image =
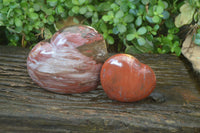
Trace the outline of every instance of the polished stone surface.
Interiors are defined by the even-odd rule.
[[[96,88],[99,82],[99,75],[102,64],[107,53],[106,46],[105,42],[101,34],[100,34],[94,29],[87,26],[79,25],[77,26],[73,26],[65,28],[55,33],[50,40],[44,41],[39,42],[31,51],[27,59],[27,66],[28,72],[33,81],[43,88],[53,92],[62,93],[79,93],[86,92],[92,90]]]
[[[154,89],[156,84],[156,77],[154,72],[149,66],[139,62],[136,58],[130,55],[126,54],[117,54],[111,57],[103,64],[101,72],[101,83],[104,90],[108,96],[109,98],[120,101],[125,102],[131,102],[141,100],[149,96]]]

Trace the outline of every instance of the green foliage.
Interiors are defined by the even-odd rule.
[[[102,17],[99,17],[99,21],[92,23],[93,28],[94,27],[103,34],[108,43],[112,44],[114,43],[125,44],[125,52],[130,53],[170,53],[168,52],[176,53],[176,55],[180,55],[181,51],[180,46],[179,39],[176,35],[178,31],[173,22],[173,19],[169,18],[171,13],[167,10],[169,5],[166,1],[160,0],[156,0],[152,1],[148,0],[109,0],[111,1],[101,2],[102,7],[108,6],[107,10],[103,13]],[[161,34],[166,31],[170,29],[177,32],[173,32],[169,31],[168,33]],[[114,35],[117,35],[120,40],[115,41]],[[97,8],[98,13],[103,9]],[[169,36],[174,36],[170,39]],[[108,41],[112,39],[113,37],[112,41]]]
[[[14,45],[16,46],[20,44],[25,47],[27,45],[35,45],[40,39],[48,39],[57,30],[56,23],[60,20],[65,19],[69,16],[81,16],[85,18],[84,24],[88,24],[97,29],[104,37],[108,44],[117,46],[119,51],[125,50],[126,53],[175,53],[180,56],[180,48],[179,39],[176,35],[178,31],[173,22],[171,15],[170,9],[172,6],[169,2],[162,0],[109,0],[105,1],[91,0],[23,0],[0,0],[0,22],[0,26],[6,27],[7,31],[7,37],[9,41],[9,45]]]
[[[194,43],[200,46],[200,1],[198,0],[185,0],[185,2],[180,8],[180,12],[178,16],[176,17],[175,22],[176,27],[180,27],[184,25],[188,25],[193,23],[191,22],[195,23],[194,25],[196,26],[193,26],[197,29],[197,33],[195,33],[194,38]]]

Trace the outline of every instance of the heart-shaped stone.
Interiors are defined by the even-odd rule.
[[[65,28],[55,33],[50,40],[46,41],[42,41],[37,44],[31,51],[27,59],[27,66],[28,72],[33,81],[43,88],[53,92],[62,93],[80,93],[89,91],[94,89],[98,86],[100,70],[104,60],[107,53],[106,45],[102,35],[100,34],[94,29],[88,26],[79,25],[77,26],[73,26]]]
[[[106,61],[103,65],[101,71],[100,77],[102,86],[104,90],[110,99],[111,99],[124,102],[131,102],[140,100],[145,98],[150,95],[153,90],[154,90],[156,83],[156,77],[153,70],[147,65],[144,64],[139,62],[136,58],[130,55],[126,54],[117,54],[113,56],[112,56],[108,59]]]

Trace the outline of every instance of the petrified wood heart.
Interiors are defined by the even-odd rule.
[[[153,90],[154,90],[156,83],[156,77],[153,70],[147,65],[144,64],[139,62],[136,58],[130,55],[126,54],[117,54],[115,55],[110,57],[103,65],[101,71],[101,83],[104,90],[110,99],[112,99],[124,102],[131,102],[140,100],[145,98],[150,95]]]
[[[100,34],[94,29],[88,26],[79,25],[77,26],[73,26],[65,28],[55,33],[51,39],[47,41],[40,42],[33,48],[29,54],[27,61],[27,66],[28,72],[33,81],[43,88],[47,89],[47,90],[59,93],[79,93],[86,92],[92,90],[96,88],[99,82],[99,75],[101,67],[107,53],[106,45],[104,40],[101,34]]]

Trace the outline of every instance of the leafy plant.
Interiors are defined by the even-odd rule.
[[[197,31],[194,36],[194,43],[198,45],[200,45],[200,1],[198,0],[185,0],[185,2],[180,8],[180,14],[176,17],[175,22],[176,27],[179,27],[177,28],[184,26],[182,25],[186,25],[193,24],[193,22],[195,26],[194,26],[197,30]]]
[[[62,0],[57,1],[53,0],[20,0],[22,1],[16,0],[0,0],[0,12],[0,26],[5,26],[7,30],[7,37],[9,41],[9,45],[12,45],[17,46],[19,43],[20,45],[19,41],[21,41],[21,45],[24,47],[29,43],[29,45],[35,45],[39,40],[44,39],[44,35],[49,33],[45,33],[47,32],[55,32],[54,23],[59,19],[66,16],[62,7]],[[49,30],[44,30],[47,29]]]
[[[0,0],[0,22],[0,26],[6,27],[7,31],[7,37],[9,41],[9,45],[14,45],[16,46],[20,44],[24,47],[28,44],[33,46],[40,40],[49,38],[58,28],[56,24],[61,20],[65,19],[72,15],[74,17],[79,16],[84,17],[84,24],[90,25],[102,33],[108,44],[118,47],[118,51],[124,51],[128,53],[167,53],[171,52],[180,55],[180,46],[179,39],[176,34],[178,33],[178,28],[176,28],[173,22],[174,20],[170,17],[171,13],[171,7],[169,2],[162,0],[109,0],[105,1],[91,0],[23,0]],[[80,23],[77,18],[74,20]]]
[[[173,21],[170,17],[170,13],[167,9],[169,4],[165,1],[161,0],[152,0],[154,1],[146,0],[112,0],[114,1],[109,1],[101,3],[100,7],[108,7],[105,14],[100,18],[98,22],[92,23],[93,26],[103,33],[104,37],[110,45],[116,43],[123,44],[126,46],[125,52],[130,53],[165,53],[174,52],[178,55],[180,55],[180,45],[178,37],[177,38],[176,34],[179,30],[174,26]],[[115,34],[121,41],[115,42]],[[162,34],[163,30],[167,31],[166,30],[170,29],[167,34]],[[96,10],[99,12],[101,11]]]

